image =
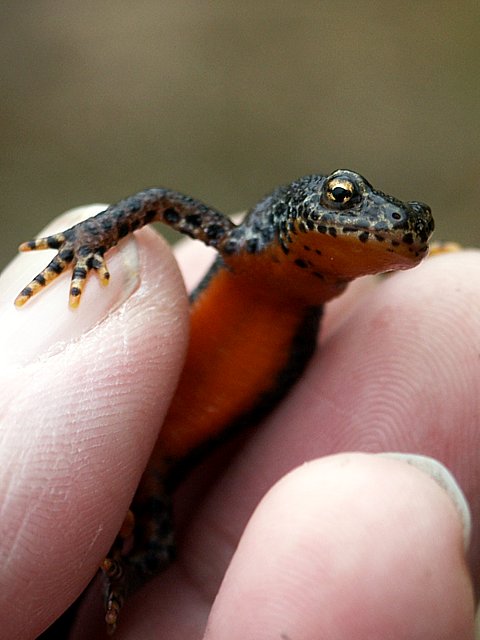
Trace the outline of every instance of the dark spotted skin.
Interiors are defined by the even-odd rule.
[[[170,496],[183,476],[204,453],[231,431],[256,423],[283,397],[299,377],[313,354],[323,304],[343,291],[348,282],[361,275],[415,266],[426,254],[434,223],[429,207],[416,201],[403,202],[374,189],[365,178],[352,171],[340,170],[328,176],[310,175],[277,189],[260,201],[238,226],[217,210],[172,190],[159,188],[147,189],[60,233],[21,244],[21,251],[54,248],[58,252],[46,268],[22,290],[15,301],[19,307],[67,268],[71,268],[70,304],[77,307],[89,271],[96,270],[102,281],[108,283],[109,275],[104,256],[122,238],[149,223],[157,220],[218,250],[219,258],[191,298],[191,342],[179,386],[160,436],[122,528],[102,566],[105,577],[106,619],[110,633],[114,630],[125,596],[167,565],[175,557]],[[222,317],[221,336],[208,336],[204,329],[213,315]],[[205,410],[203,398],[227,397],[213,412]],[[251,335],[263,342],[268,338],[270,349],[258,350],[251,343]],[[223,393],[232,378],[242,380],[244,387]],[[230,342],[231,326],[245,333],[245,339]],[[232,353],[225,354],[227,344],[231,344]]]

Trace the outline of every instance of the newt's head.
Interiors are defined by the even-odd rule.
[[[353,279],[360,276],[413,267],[421,261],[428,251],[428,241],[435,227],[430,208],[425,204],[415,201],[404,202],[374,189],[364,177],[350,170],[338,170],[328,176],[309,175],[276,190],[257,205],[231,234],[221,256],[235,272],[248,277],[256,288],[260,288],[268,295],[290,295],[313,304],[336,295]]]
[[[415,201],[404,202],[374,189],[364,177],[350,170],[338,170],[328,176],[309,175],[275,191],[258,204],[233,233],[239,234],[231,248],[231,255],[222,254],[237,273],[242,272],[265,290],[293,295],[310,302],[327,299],[339,293],[349,281],[359,276],[412,267],[419,263],[428,251],[428,241],[435,227],[430,208],[425,204]],[[251,261],[252,254],[257,256]]]
[[[347,170],[338,170],[328,176],[313,175],[302,178],[285,189],[279,230],[279,240],[286,256],[293,255],[297,263],[320,273],[348,280],[365,274],[412,267],[424,257],[428,249],[428,242],[434,228],[434,223],[430,208],[425,204],[415,201],[404,202],[374,189],[368,181],[357,173]]]

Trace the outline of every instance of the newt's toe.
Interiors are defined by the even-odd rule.
[[[53,234],[54,235],[39,238],[25,242],[24,242],[19,246],[18,250],[22,252],[37,250],[54,249],[59,249],[65,241],[67,239],[63,233]]]
[[[58,253],[45,268],[19,293],[14,302],[17,307],[21,307],[32,297],[45,287],[67,269],[74,256],[70,251],[66,250]]]

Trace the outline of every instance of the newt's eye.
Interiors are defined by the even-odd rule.
[[[326,184],[325,189],[326,196],[329,201],[338,205],[348,205],[351,200],[353,199],[356,194],[356,189],[354,183],[347,179],[338,177],[332,179]]]

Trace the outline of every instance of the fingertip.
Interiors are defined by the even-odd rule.
[[[365,639],[375,637],[422,639],[473,637],[473,605],[472,588],[463,554],[462,530],[450,500],[443,491],[423,473],[394,460],[383,460],[363,454],[342,454],[305,464],[286,476],[267,494],[250,521],[230,565],[212,611],[206,636],[210,640],[219,638],[316,637]]]

